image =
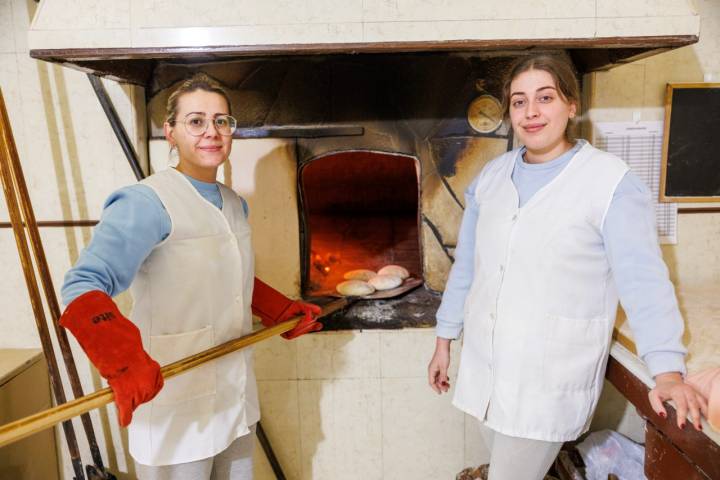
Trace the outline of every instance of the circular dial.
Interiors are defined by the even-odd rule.
[[[502,123],[503,119],[502,107],[499,101],[493,96],[485,94],[477,97],[472,101],[468,107],[467,114],[468,122],[473,129],[480,133],[489,133],[498,129]]]

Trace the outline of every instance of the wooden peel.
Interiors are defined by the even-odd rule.
[[[14,442],[64,421],[105,405],[114,400],[114,394],[110,388],[106,388],[16,421],[0,426],[0,447]],[[181,374],[209,361],[288,331],[294,328],[304,317],[299,316],[292,319],[268,328],[261,329],[241,337],[216,346],[162,367],[161,371],[165,379]],[[326,316],[347,306],[350,302],[346,299],[338,299],[324,306],[318,318]]]
[[[418,287],[423,284],[423,279],[415,277],[406,278],[401,285],[392,289],[384,290],[378,290],[371,294],[363,296],[344,296],[335,290],[329,291],[330,290],[325,291],[313,292],[312,295],[316,297],[323,296],[341,298],[345,298],[350,302],[354,302],[360,300],[376,300],[393,298],[410,291]]]

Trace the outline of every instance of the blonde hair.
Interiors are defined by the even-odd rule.
[[[571,63],[559,55],[541,54],[536,54],[516,59],[508,69],[504,79],[502,90],[502,107],[505,118],[509,117],[511,86],[512,81],[520,74],[530,70],[542,70],[551,75],[560,94],[564,101],[575,104],[577,109],[580,110],[580,89],[575,70]],[[574,122],[569,120],[565,132],[566,138],[570,141],[573,137],[573,132],[575,128]]]
[[[166,109],[166,122],[171,125],[175,124],[179,99],[182,95],[199,90],[219,94],[225,99],[228,107],[228,113],[232,115],[232,108],[229,96],[221,84],[206,74],[201,72],[197,72],[191,77],[182,82],[172,93],[167,100]]]

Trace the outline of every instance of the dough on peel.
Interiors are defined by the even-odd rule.
[[[395,288],[401,285],[403,281],[400,277],[392,275],[379,274],[367,281],[372,286],[377,290],[387,290]]]
[[[356,280],[367,281],[371,278],[378,274],[374,271],[365,269],[358,269],[356,270],[352,270],[347,272],[342,276],[347,280]]]
[[[398,277],[403,280],[409,277],[409,273],[408,270],[401,266],[397,265],[387,265],[380,269],[378,272],[379,275],[392,275]]]
[[[342,295],[347,296],[363,296],[371,294],[375,291],[374,287],[368,283],[360,280],[349,280],[342,282],[336,286],[336,290]]]

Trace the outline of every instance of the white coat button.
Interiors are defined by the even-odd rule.
[[[500,272],[503,272],[504,270],[504,266],[502,265],[501,264],[499,268]]]
[[[518,217],[517,213],[516,215],[515,213],[512,217],[512,221],[516,221]]]
[[[491,312],[490,317],[493,320],[495,320],[496,316],[493,312],[492,314]]]

